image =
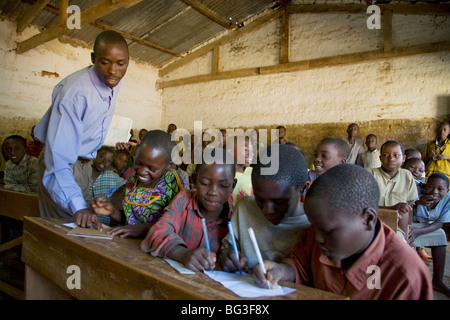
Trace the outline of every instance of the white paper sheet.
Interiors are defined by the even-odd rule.
[[[254,282],[252,276],[248,274],[243,272],[242,275],[238,272],[234,273],[230,273],[222,271],[204,271],[204,273],[212,279],[222,284],[223,286],[237,295],[244,298],[252,298],[278,296],[283,296],[295,291],[295,289],[284,287],[279,285],[275,288],[269,289],[259,288]]]
[[[114,115],[112,119],[111,124],[108,130],[105,140],[103,144],[107,146],[115,146],[117,142],[128,142],[131,136],[130,131],[132,127],[132,119],[127,118]]]
[[[164,259],[169,265],[180,273],[183,274],[195,274],[195,272],[185,267],[184,264],[183,264],[179,262],[168,258],[164,258]]]

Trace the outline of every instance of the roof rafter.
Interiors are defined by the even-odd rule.
[[[81,12],[80,21],[81,26],[87,25],[104,16],[122,7],[127,8],[132,6],[144,0],[104,0],[96,4]],[[18,43],[16,51],[20,54],[47,42],[64,35],[70,31],[65,23],[62,23],[52,27],[28,39]]]
[[[217,23],[228,29],[234,29],[238,27],[234,24],[232,24],[227,21],[223,20],[224,19],[217,14],[217,13],[201,3],[195,0],[182,0],[182,1],[208,18]]]

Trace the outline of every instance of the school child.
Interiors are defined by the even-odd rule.
[[[327,137],[320,141],[317,146],[314,155],[314,169],[308,172],[308,179],[309,185],[317,178],[331,168],[337,165],[341,164],[346,163],[348,157],[350,153],[350,149],[348,145],[345,140],[338,138],[331,137]]]
[[[114,154],[112,150],[104,145],[97,153],[97,155],[93,162],[92,167],[92,174],[89,185],[89,201],[98,197],[102,197],[109,201],[114,192],[127,182],[116,173],[110,170],[110,168],[114,158]]]
[[[377,148],[377,136],[373,134],[370,134],[366,136],[365,145],[367,146],[367,150],[362,154],[361,155],[361,162],[362,166],[366,169],[371,168],[376,168],[381,166],[380,155],[379,151]]]
[[[436,172],[440,172],[444,174],[450,179],[450,141],[448,137],[450,133],[450,124],[447,122],[442,122],[438,124],[436,131],[436,138],[433,140],[427,142],[422,153],[422,158],[426,166],[426,177],[427,177]]]
[[[418,158],[407,158],[404,163],[402,167],[403,168],[409,171],[410,171],[414,178],[419,196],[421,195],[421,191],[425,185],[425,179],[424,175],[425,171],[425,165],[422,159]]]
[[[196,173],[195,190],[184,190],[180,192],[166,209],[161,219],[153,225],[146,237],[141,244],[141,249],[155,256],[171,258],[182,263],[188,268],[194,271],[208,270],[215,267],[216,255],[223,237],[228,233],[227,223],[230,219],[232,212],[232,204],[228,201],[234,185],[235,167],[232,156],[223,148],[212,148],[211,153],[218,161],[207,164],[204,158],[202,164],[197,164]],[[202,218],[205,219],[208,236],[207,240],[202,227]],[[209,239],[211,253],[204,246]]]
[[[299,202],[300,197],[307,187],[307,165],[303,154],[298,150],[289,146],[279,144],[279,165],[277,173],[270,175],[261,175],[261,168],[269,166],[258,161],[253,167],[252,180],[254,188],[254,196],[250,196],[240,199],[234,207],[231,221],[239,254],[238,258],[233,249],[231,235],[229,234],[223,239],[219,259],[219,263],[224,271],[233,272],[243,269],[250,270],[259,262],[248,233],[248,228],[253,227],[263,259],[281,262],[282,258],[286,257],[301,235],[310,225],[303,209],[303,203]],[[267,152],[273,152],[270,146]]]
[[[286,137],[286,133],[287,131],[285,126],[281,126],[281,125],[276,128],[278,130],[279,134],[278,140],[275,140],[274,143],[285,144],[289,142],[289,141]]]
[[[37,139],[34,135],[34,128],[37,126],[33,126],[31,130],[31,133],[32,141],[29,141],[27,145],[27,153],[25,154],[32,156],[36,158],[39,158],[39,156],[44,147],[44,144]]]
[[[5,165],[4,178],[4,189],[26,193],[37,193],[37,181],[38,159],[32,156],[26,155],[26,139],[19,135],[11,135],[4,140],[2,146],[2,151],[6,159],[8,159]]]
[[[225,149],[232,155],[233,155],[236,168],[236,176],[235,174],[236,183],[232,195],[233,201],[233,207],[239,199],[248,196],[253,195],[253,189],[251,176],[253,168],[250,166],[253,160],[254,154],[253,146],[251,140],[248,136],[232,136],[227,139],[226,144],[228,147]]]
[[[136,144],[131,148],[129,152],[133,160],[135,159],[140,143],[142,143],[142,141],[144,137],[148,132],[148,130],[144,128],[140,129],[140,130],[138,135],[139,139]]]
[[[177,131],[177,126],[174,124],[172,123],[168,125],[167,129],[167,133],[169,133],[171,135],[176,129]]]
[[[361,165],[361,155],[365,152],[364,147],[363,141],[356,136],[359,134],[359,128],[358,124],[354,123],[351,123],[347,128],[347,137],[345,140],[350,148],[350,152],[348,157],[346,163],[352,164],[356,164]]]
[[[183,189],[181,180],[177,173],[169,168],[172,164],[171,157],[171,152],[175,145],[171,139],[169,134],[160,130],[152,130],[145,135],[139,147],[134,164],[135,171],[124,186],[115,192],[110,202],[103,198],[96,198],[92,204],[95,213],[110,216],[113,223],[121,224],[126,223],[126,225],[115,228],[108,232],[115,235],[137,237],[143,237],[148,231],[152,224],[156,222],[161,216],[165,208],[179,191]]]
[[[398,214],[398,226],[397,231],[398,235],[406,241],[408,232],[409,217],[412,212],[411,204],[418,198],[418,194],[416,184],[412,175],[408,170],[401,168],[404,160],[405,159],[403,145],[397,141],[389,140],[384,143],[380,149],[380,158],[382,165],[378,168],[373,168],[367,169],[374,177],[377,182],[380,189],[379,207],[382,208],[397,210]]]
[[[443,224],[450,222],[450,194],[448,193],[449,185],[449,180],[443,173],[435,173],[430,175],[424,188],[424,193],[416,203],[414,210],[413,222],[411,226],[411,231],[409,237],[409,243],[418,251],[423,247],[431,247],[433,266],[433,277],[432,281],[434,289],[445,294],[450,297],[450,289],[445,283],[443,279],[444,270],[445,266],[447,241],[445,232],[442,228]]]
[[[112,171],[119,175],[122,178],[124,174],[127,169],[130,168],[131,156],[128,150],[121,150],[119,151],[118,151],[114,158],[113,164],[112,165],[110,169]],[[127,177],[128,178],[123,178],[125,179],[129,178]]]
[[[421,159],[422,157],[422,155],[420,151],[416,149],[412,148],[408,148],[410,149],[406,149],[405,152],[406,159],[404,160],[408,160],[410,158],[417,158]]]
[[[259,264],[254,269],[253,277],[258,286],[265,287],[269,280],[272,287],[281,280],[290,281],[343,295],[355,300],[384,300],[403,299],[407,300],[434,299],[429,271],[426,266],[408,245],[377,217],[379,190],[378,185],[374,178],[362,167],[343,163],[331,169],[317,179],[308,190],[304,208],[311,226],[300,238],[299,242],[293,247],[289,257],[281,263],[265,260],[264,264],[267,274],[263,273]]]

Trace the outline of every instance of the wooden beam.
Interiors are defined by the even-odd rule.
[[[93,22],[97,19],[110,13],[120,8],[137,4],[144,0],[102,0],[102,1],[81,12],[80,21],[81,27],[82,27]],[[46,30],[28,39],[18,43],[16,51],[20,54],[47,42],[55,39],[65,34],[70,31],[65,23],[62,25],[57,25]]]
[[[281,39],[280,58],[280,62],[282,63],[286,63],[290,62],[290,17],[286,10],[285,11],[281,18]]]
[[[98,21],[96,21],[92,23],[94,25],[105,30],[111,30],[116,32],[120,34],[124,37],[132,40],[136,42],[153,48],[170,54],[181,58],[181,54],[172,50],[163,47],[133,35],[122,31],[113,27],[109,26]]]
[[[255,76],[259,74],[259,68],[245,68],[247,69],[242,69],[220,72],[215,74],[211,74],[195,76],[187,78],[165,81],[157,82],[156,85],[157,89],[161,89],[189,84],[192,84],[217,80],[221,80],[239,78],[244,77]]]
[[[50,1],[51,0],[38,0],[25,14],[21,20],[17,22],[17,33],[21,33],[33,20],[39,13]]]
[[[68,0],[60,0],[59,18],[59,22],[61,25],[67,23],[68,15],[67,11],[68,7]]]
[[[237,28],[237,26],[226,21],[214,11],[209,8],[203,4],[197,1],[193,0],[183,0],[185,3],[191,7],[211,20],[219,24],[228,29],[233,29]]]
[[[188,54],[182,58],[178,60],[159,70],[159,76],[161,77],[186,64],[207,53],[212,50],[218,45],[222,45],[227,43],[245,34],[253,31],[258,28],[262,25],[271,21],[274,19],[279,18],[284,11],[277,9],[271,13],[262,17],[243,27],[234,31],[228,35],[223,37]]]
[[[213,50],[212,68],[212,74],[216,74],[219,73],[220,70],[219,69],[220,63],[219,59],[220,55],[220,47],[218,44]]]
[[[287,63],[271,66],[234,70],[213,74],[197,76],[187,78],[168,81],[161,81],[157,82],[157,88],[160,89],[177,86],[217,80],[231,79],[241,77],[272,74],[286,72],[291,72],[328,67],[370,62],[404,57],[423,54],[446,51],[450,51],[450,41],[445,42],[433,43],[393,49],[389,53],[382,50],[369,51],[335,56]]]
[[[383,38],[384,46],[383,48],[385,52],[389,52],[391,51],[393,46],[392,39],[392,14],[393,16],[392,10],[386,9],[388,10],[383,10],[382,15],[382,20]]]
[[[297,13],[337,13],[341,12],[350,13],[366,13],[367,5],[363,4],[289,4],[287,7],[288,12],[292,14]],[[427,4],[397,3],[395,4],[376,4],[383,10],[392,10],[394,14],[403,14],[426,15],[450,15],[450,4]]]

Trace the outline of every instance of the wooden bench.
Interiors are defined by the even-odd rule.
[[[378,211],[378,216],[382,222],[383,222],[390,227],[396,232],[397,231],[398,223],[398,218],[397,211],[392,209],[383,209],[379,208]]]
[[[0,189],[0,215],[13,219],[22,221],[25,216],[35,217],[39,217],[39,211],[38,198],[36,194],[29,194],[23,193],[2,189]],[[16,299],[24,299],[24,292],[5,282],[0,280],[0,291],[2,291]],[[22,236],[0,245],[0,253],[22,244],[23,238]],[[0,238],[1,240],[1,233]]]
[[[139,300],[147,299],[152,300],[187,300],[235,300],[241,298],[230,291],[201,272],[197,272],[193,275],[180,274],[162,259],[143,252],[138,248],[141,240],[128,238],[115,237],[111,240],[75,237],[66,234],[70,229],[63,225],[67,219],[33,218],[25,217],[24,222],[24,238],[22,250],[22,260],[26,263],[25,276],[25,289],[26,299],[83,299],[90,300],[103,299],[120,300],[124,299]],[[309,287],[282,281],[281,285],[296,288],[294,292],[284,296],[269,298],[272,299],[308,300],[329,299],[347,299],[346,297]],[[69,289],[67,283],[72,273],[67,271],[68,267],[74,265],[80,268],[80,289]]]

